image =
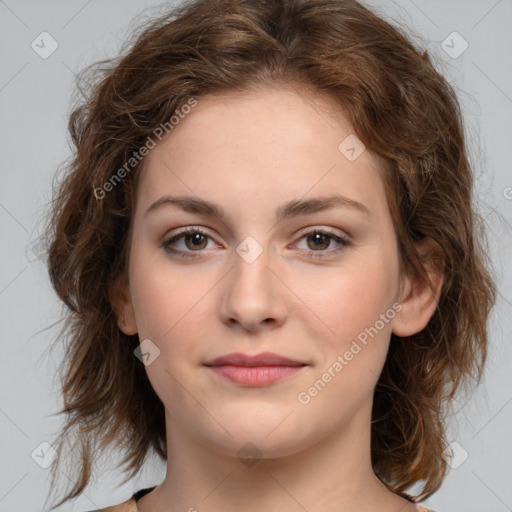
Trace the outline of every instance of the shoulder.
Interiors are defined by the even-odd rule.
[[[138,512],[137,504],[136,503],[139,499],[155,489],[156,485],[151,487],[145,488],[139,490],[133,494],[131,498],[124,502],[117,505],[111,506],[93,511],[88,512]]]
[[[135,499],[133,497],[128,500],[120,504],[101,509],[94,511],[89,512],[138,512],[138,511]]]

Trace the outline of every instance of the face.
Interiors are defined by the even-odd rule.
[[[127,289],[120,309],[125,333],[137,332],[150,354],[146,370],[151,383],[166,408],[167,433],[183,432],[220,453],[236,456],[241,447],[252,441],[268,458],[296,453],[335,433],[369,429],[373,391],[386,358],[390,336],[398,321],[405,292],[400,279],[397,243],[376,156],[345,140],[352,132],[340,110],[318,97],[307,97],[279,87],[248,94],[203,97],[172,133],[148,154],[141,173],[132,225]],[[217,358],[234,353],[251,356],[269,352],[288,360],[252,362],[260,366],[249,368],[246,363],[208,365]],[[174,201],[187,196],[188,201]]]

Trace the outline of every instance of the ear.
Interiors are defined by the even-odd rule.
[[[135,319],[135,315],[131,297],[128,278],[125,274],[117,278],[112,285],[109,292],[110,300],[113,309],[116,316],[118,327],[124,333],[128,335],[133,335],[138,332]]]
[[[418,273],[412,271],[410,275],[404,277],[399,301],[402,307],[393,320],[392,327],[392,332],[399,337],[405,337],[413,335],[424,329],[436,310],[444,280],[443,269],[444,269],[443,252],[440,246],[431,239],[424,239],[416,244],[416,248],[419,254],[430,281],[430,285],[421,278]]]

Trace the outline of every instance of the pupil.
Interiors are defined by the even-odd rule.
[[[319,233],[315,233],[312,237],[314,241],[314,246],[317,248],[322,247],[323,249],[326,243],[325,241],[328,237],[326,235]],[[327,244],[328,246],[328,242],[327,240]]]
[[[192,247],[189,246],[189,243],[186,245],[190,247],[188,248],[201,248],[201,246],[205,244],[203,239],[205,239],[204,235],[200,234],[201,233],[196,233],[192,235],[188,235],[187,240],[189,241],[191,240]]]

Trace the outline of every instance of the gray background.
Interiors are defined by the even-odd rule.
[[[0,249],[0,297],[2,340],[0,384],[0,512],[47,510],[48,470],[41,467],[49,453],[43,442],[53,443],[61,420],[53,415],[62,404],[54,377],[60,363],[58,353],[49,354],[48,348],[58,331],[55,326],[45,330],[60,318],[61,312],[40,259],[40,218],[51,195],[52,175],[69,154],[66,126],[74,89],[74,73],[90,62],[116,55],[128,32],[147,14],[157,14],[162,3],[113,0],[50,0],[43,2],[0,0],[1,54],[0,82],[1,140],[2,147],[0,205],[1,244]],[[512,277],[509,262],[512,235],[508,228],[512,213],[512,174],[510,170],[510,122],[512,118],[512,78],[510,53],[512,49],[512,0],[503,0],[382,2],[374,0],[368,3],[389,19],[406,25],[431,53],[440,71],[445,74],[458,92],[465,117],[472,161],[477,175],[478,204],[488,226],[491,249],[500,291],[499,301],[491,322],[491,348],[484,383],[470,399],[460,398],[449,424],[451,441],[456,441],[468,454],[466,461],[457,452],[443,487],[425,503],[441,512],[499,512],[512,511],[512,389],[509,369],[512,363],[511,320]],[[164,476],[164,465],[157,464],[144,471],[140,478],[115,489],[122,480],[112,457],[97,464],[97,478],[80,498],[59,510],[81,512],[120,502],[142,486],[158,484]],[[45,30],[59,43],[56,51],[44,60],[30,45]],[[44,49],[52,48],[47,38]]]

